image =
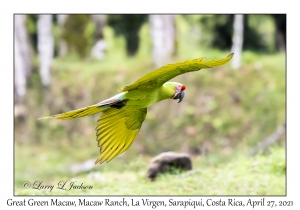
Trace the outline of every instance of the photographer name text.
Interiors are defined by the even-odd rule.
[[[56,188],[56,189],[68,191],[73,190],[89,189],[93,189],[93,186],[91,185],[86,185],[83,183],[79,183],[76,181],[66,182],[68,181],[61,181],[57,183]],[[54,189],[55,185],[44,184],[43,181],[36,181],[32,182],[26,181],[23,184],[23,188],[26,189],[30,189],[43,190],[49,190],[50,192]]]

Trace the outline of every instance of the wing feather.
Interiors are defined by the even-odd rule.
[[[103,130],[105,129],[102,130],[104,132],[101,132],[101,130],[103,128],[99,128],[101,129],[97,132],[99,132],[98,140],[99,142],[97,143],[101,145],[98,146],[101,146],[106,142],[109,140],[111,140],[111,137],[113,137],[121,131],[121,132],[125,131],[122,127],[120,130],[119,126],[117,127],[113,125],[112,126],[107,128],[107,129]]]
[[[116,149],[117,147],[118,149],[118,147],[120,143],[121,142],[117,142],[109,149],[107,149],[103,155],[102,160],[99,162],[103,162],[108,159],[111,155]]]
[[[133,132],[131,133],[130,134],[127,138],[126,141],[126,143],[123,148],[120,152],[119,154],[123,153],[124,152],[132,145],[133,141],[135,138],[138,132],[134,133]]]
[[[106,149],[108,147],[113,144],[114,144],[115,141],[118,141],[118,139],[116,139],[116,136],[119,136],[120,133],[123,133],[127,131],[124,129],[122,129],[112,128],[111,133],[103,138],[104,142],[103,144],[101,141],[101,139],[98,144],[100,143],[101,148],[100,149],[101,152],[104,152]]]
[[[146,108],[141,108],[143,109],[128,107],[124,107],[120,109],[111,108],[104,111],[100,117],[97,125],[96,130],[98,145],[100,148],[100,155],[95,163],[98,163],[108,162],[118,155],[125,151],[130,147],[134,140],[146,116],[147,110]]]
[[[120,143],[113,153],[108,157],[106,161],[108,162],[114,158],[117,154],[120,154],[120,151],[124,148],[126,140],[125,142],[125,139],[122,139]]]
[[[225,64],[230,61],[233,56],[233,52],[226,57],[222,59],[213,60],[209,61],[204,61],[204,58],[200,58],[191,60],[189,60],[182,62],[178,62],[173,64],[169,64],[158,69],[148,73],[133,83],[120,89],[119,88],[119,92],[123,92],[132,90],[137,89],[150,89],[161,86],[162,85],[166,82],[175,77],[181,74],[200,70],[204,68],[211,68],[217,66],[219,66]]]
[[[106,135],[112,127],[113,126],[118,124],[117,120],[116,122],[111,122],[111,126],[110,124],[106,124],[102,126],[102,125],[97,126],[96,130],[97,138],[97,140],[99,140],[98,138],[100,138],[102,136]],[[101,132],[101,136],[100,136],[100,132]],[[101,130],[100,129],[101,127]]]

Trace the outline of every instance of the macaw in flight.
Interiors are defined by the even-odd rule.
[[[233,56],[233,52],[224,58],[215,60],[204,61],[204,58],[200,58],[166,65],[160,68],[148,73],[133,83],[129,85],[119,89],[120,93],[110,98],[93,105],[73,111],[46,117],[38,118],[41,119],[48,119],[50,118],[62,120],[68,120],[102,112],[100,118],[97,122],[96,133],[98,144],[100,148],[100,155],[94,164],[112,161],[113,158],[127,150],[131,145],[140,129],[142,124],[146,117],[148,107],[160,101],[167,99],[172,99],[179,100],[178,103],[182,101],[184,97],[186,88],[183,84],[176,82],[167,82],[171,79],[181,74],[200,70],[204,68],[211,68],[217,66],[223,65],[230,61]]]

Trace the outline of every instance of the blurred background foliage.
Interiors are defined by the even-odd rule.
[[[25,43],[29,48],[30,53],[25,54],[20,51],[20,59],[15,54],[15,62],[23,62],[26,58],[30,64],[30,71],[15,68],[15,175],[17,185],[30,177],[43,177],[51,183],[53,176],[64,177],[73,177],[67,171],[70,164],[96,158],[99,154],[95,136],[95,127],[99,114],[70,121],[38,121],[37,118],[64,112],[94,104],[116,94],[117,89],[131,83],[148,72],[153,70],[162,63],[180,61],[202,57],[208,60],[222,58],[229,54],[233,48],[234,25],[235,15],[226,14],[220,15],[172,15],[160,17],[153,15],[88,15],[51,15],[50,35],[53,40],[53,53],[45,59],[50,59],[49,72],[51,82],[48,86],[42,83],[41,67],[43,63],[38,23],[43,15],[25,15],[19,25],[15,16],[15,27],[22,28],[22,22],[26,33]],[[186,85],[187,89],[184,101],[178,104],[171,100],[163,101],[149,108],[147,117],[133,145],[124,153],[116,158],[108,164],[97,166],[95,170],[121,173],[128,165],[128,171],[132,169],[130,164],[138,165],[133,170],[139,171],[138,178],[147,165],[150,157],[165,151],[187,152],[195,158],[197,167],[215,167],[235,161],[238,156],[242,162],[264,139],[275,131],[277,127],[285,123],[286,87],[285,45],[286,41],[286,15],[269,15],[243,15],[242,51],[239,68],[234,68],[229,64],[213,69],[206,69],[199,72],[186,74],[173,79]],[[267,174],[275,172],[274,183],[279,181],[284,182],[285,168],[285,135],[281,135],[276,142],[276,158],[272,169],[263,169]],[[253,163],[262,160],[261,167],[267,164],[264,157],[269,154],[268,150],[260,153]],[[238,191],[242,194],[273,194],[265,189],[257,191]],[[167,43],[171,39],[171,52],[158,52],[169,48]],[[278,193],[284,195],[285,189],[283,183]],[[24,161],[31,163],[31,168],[23,167]],[[251,171],[246,171],[248,178],[251,179]],[[170,21],[171,25],[159,26]],[[20,39],[16,33],[15,43]],[[277,167],[278,160],[282,165]],[[20,191],[26,194],[31,192]]]

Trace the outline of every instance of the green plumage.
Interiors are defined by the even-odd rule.
[[[139,109],[131,107],[125,107],[121,109],[111,109],[105,110],[98,121],[98,125],[96,129],[97,135],[98,146],[102,148],[100,149],[101,155],[96,161],[96,163],[100,162],[109,161],[117,155],[123,152],[131,145],[141,126],[146,116],[147,108]]]
[[[147,112],[147,108],[153,104],[166,99],[183,99],[184,95],[185,86],[180,83],[174,82],[167,82],[171,79],[177,76],[188,72],[197,71],[204,68],[210,68],[222,65],[230,61],[234,53],[231,54],[222,59],[206,61],[202,58],[166,65],[154,71],[150,72],[133,83],[118,90],[120,93],[112,97],[97,104],[80,109],[68,112],[47,117],[39,118],[42,119],[46,119],[51,118],[63,120],[68,120],[102,112],[97,124],[96,131],[98,145],[100,148],[100,155],[95,163],[103,163],[104,161],[108,162],[118,155],[127,150],[133,142],[142,124],[146,117]]]
[[[123,92],[132,90],[137,89],[150,89],[161,86],[162,85],[166,82],[175,77],[181,74],[200,70],[204,68],[209,68],[222,65],[230,61],[233,56],[233,52],[226,57],[227,58],[221,59],[208,61],[204,62],[204,58],[200,58],[166,65],[154,71],[150,72],[133,83],[118,90],[121,92]]]

